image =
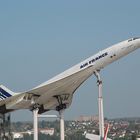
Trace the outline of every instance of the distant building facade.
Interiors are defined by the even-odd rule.
[[[50,136],[54,135],[54,128],[46,128],[44,129],[40,129],[40,133],[47,135],[51,135]]]
[[[23,138],[23,134],[21,133],[13,133],[13,137],[14,139],[18,139]]]
[[[98,121],[99,120],[98,115],[94,115],[96,116],[81,116],[74,121],[76,121],[80,122],[87,121]]]

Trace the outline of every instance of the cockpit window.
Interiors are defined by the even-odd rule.
[[[129,39],[128,42],[132,41],[134,39]]]
[[[136,38],[132,38],[128,40],[128,42],[138,39],[140,39],[140,37],[134,37]]]
[[[133,40],[140,39],[139,37],[135,37],[134,39],[133,37]]]

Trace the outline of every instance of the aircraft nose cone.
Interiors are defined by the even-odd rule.
[[[140,38],[135,38],[137,39],[133,40],[136,47],[136,48],[140,48]]]
[[[137,47],[140,48],[140,39],[138,39],[137,42]]]

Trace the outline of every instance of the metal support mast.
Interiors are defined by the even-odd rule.
[[[98,102],[99,116],[99,132],[101,140],[103,140],[104,136],[104,118],[103,107],[103,103],[102,88],[102,82],[99,71],[95,71],[95,73],[94,73],[97,78],[98,92],[99,92],[98,95]]]
[[[34,134],[34,140],[38,140],[38,113],[39,109],[38,108],[34,108],[33,111],[33,120]]]
[[[64,140],[65,137],[64,132],[65,134],[64,129],[64,118],[63,114],[64,110],[60,110],[59,112],[60,118],[60,140]]]
[[[40,105],[36,104],[34,95],[31,100],[32,107],[31,110],[33,113],[33,123],[34,137],[33,135],[34,139],[34,140],[38,140],[38,116],[39,106]]]

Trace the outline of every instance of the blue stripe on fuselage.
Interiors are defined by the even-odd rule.
[[[0,93],[4,94],[2,95],[4,96],[0,95],[5,98],[6,97],[10,97],[13,96],[1,88],[0,89]]]
[[[6,98],[3,94],[2,96],[2,93],[0,93],[0,97],[1,99],[5,99]]]

